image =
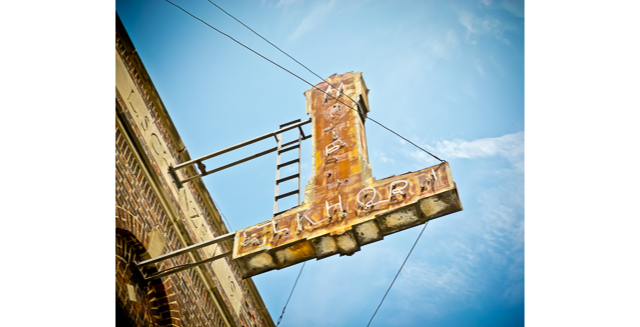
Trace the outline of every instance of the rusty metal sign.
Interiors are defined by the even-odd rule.
[[[243,279],[274,269],[279,269],[311,259],[321,259],[335,254],[350,255],[360,250],[361,246],[380,240],[386,235],[425,223],[429,220],[462,210],[456,187],[447,162],[420,170],[378,180],[371,176],[364,126],[364,120],[368,112],[368,92],[361,73],[333,74],[327,81],[338,88],[333,88],[325,82],[315,85],[327,93],[314,88],[305,92],[307,103],[307,113],[312,119],[312,152],[314,156],[313,175],[305,190],[305,199],[302,204],[262,223],[236,231],[233,253],[233,260],[239,265]]]

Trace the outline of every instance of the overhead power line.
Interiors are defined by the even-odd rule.
[[[418,242],[427,226],[429,222],[428,220],[424,225],[424,226],[413,245],[402,264],[383,297],[367,325],[367,327],[370,325],[378,311],[396,280],[403,268],[408,259]]]
[[[226,222],[228,227],[229,232],[230,231],[233,231],[233,229],[229,221],[225,215],[224,214],[221,208],[212,197],[214,204]]]
[[[258,36],[281,52],[300,65],[324,82],[331,86],[332,88],[336,89],[336,87],[330,83],[325,79],[321,77],[306,66],[275,45],[271,42],[232,15],[227,12],[219,6],[210,0],[207,0],[212,4],[229,16],[244,26]],[[444,163],[444,160],[442,160],[436,156],[418,146],[412,142],[390,129],[373,119],[369,117],[366,118],[370,120],[393,133],[411,144]],[[357,111],[356,109],[339,100],[336,97],[336,99],[350,108]],[[354,103],[358,103],[346,94],[343,94],[348,98]],[[323,93],[327,94],[324,90]],[[311,85],[308,81],[307,83]]]
[[[281,322],[283,317],[287,306],[295,289],[299,278],[306,263],[307,262],[304,262],[295,281],[292,289],[286,302],[284,306],[281,314],[276,325],[277,327]]]
[[[324,82],[331,86],[335,89],[336,87],[320,76],[314,72],[306,66],[281,49],[258,33],[232,15],[227,12],[216,4],[209,0],[208,1],[229,16],[244,26],[258,36],[278,50],[297,63],[301,66]],[[355,103],[355,101],[347,95],[345,94],[349,99]]]
[[[314,88],[335,99],[349,108],[357,112],[359,111],[338,98],[323,90],[287,69],[238,41],[229,35],[221,31],[174,3],[169,0],[164,0],[173,5],[194,18],[216,31],[232,40],[252,52],[292,75]],[[257,35],[295,61],[304,67],[319,78],[323,80],[323,82],[329,84],[331,87],[335,87],[295,59],[277,47],[234,17],[229,14],[221,8],[210,1],[209,1],[221,10],[249,29]],[[442,162],[444,161],[406,138],[375,120],[369,117],[366,118],[370,120],[384,128],[421,150]],[[350,100],[357,104],[358,103],[345,94]]]

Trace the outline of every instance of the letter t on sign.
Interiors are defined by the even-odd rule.
[[[327,81],[338,88],[333,88],[326,83],[320,83],[315,86],[332,96],[314,88],[305,92],[307,103],[306,113],[312,117],[312,134],[313,172],[305,191],[305,198],[303,203],[267,221],[236,232],[232,259],[239,265],[243,279],[274,269],[279,269],[314,258],[321,259],[335,254],[350,255],[360,250],[360,246],[381,240],[386,235],[425,223],[429,220],[462,210],[455,183],[452,178],[449,166],[446,162],[417,171],[378,180],[372,177],[368,157],[364,126],[364,121],[369,110],[366,86],[361,73],[350,72],[340,75],[333,74]],[[345,103],[358,110],[348,108]]]

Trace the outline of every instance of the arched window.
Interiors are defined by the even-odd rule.
[[[148,253],[141,243],[132,234],[125,230],[116,229],[116,326],[130,327],[172,326],[181,325],[179,321],[171,318],[168,302],[168,295],[160,278],[147,282],[135,266],[135,262],[139,262],[148,258]],[[153,274],[155,269],[151,267],[145,274]]]

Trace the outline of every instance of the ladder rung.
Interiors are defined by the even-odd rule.
[[[277,169],[281,169],[279,168],[284,167],[300,161],[299,159],[295,159],[281,164],[279,165],[277,165]]]
[[[277,152],[279,153],[283,153],[300,147],[298,143],[297,145],[292,146],[288,148],[283,149]],[[296,141],[297,143],[297,140]]]
[[[278,184],[285,181],[295,178],[298,178],[299,176],[299,174],[296,174],[292,175],[276,180],[276,184]]]
[[[297,205],[293,207],[285,210],[280,211],[274,214],[274,217],[283,213],[287,211],[291,210],[300,206],[301,205]]]
[[[295,143],[299,141],[298,140],[295,140],[291,141],[287,143],[281,145],[281,147],[285,147],[287,146]]]
[[[288,122],[284,124],[280,125],[281,130],[282,128],[287,126],[301,121],[301,119],[298,119],[290,122]]]
[[[287,209],[279,212],[275,213],[274,212],[274,217],[287,211],[291,209]]]
[[[282,198],[297,194],[299,193],[299,190],[296,190],[283,194],[276,196],[275,199],[276,201]]]

